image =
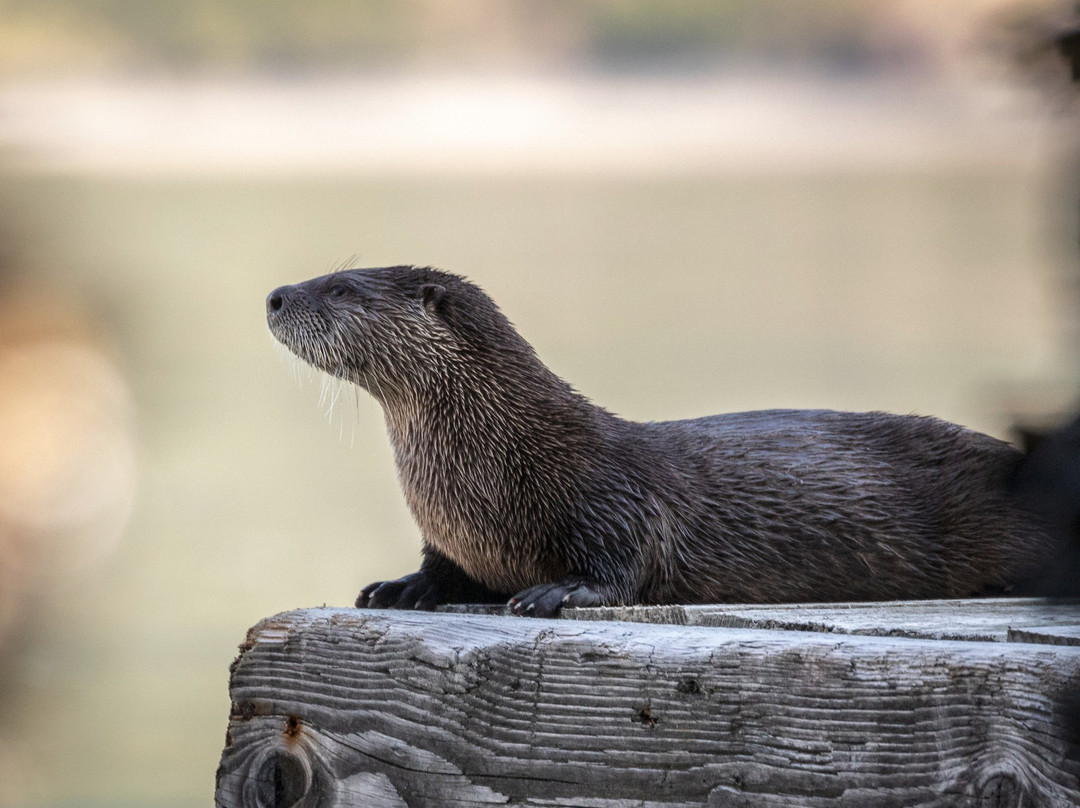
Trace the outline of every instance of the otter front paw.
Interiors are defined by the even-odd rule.
[[[363,588],[357,598],[355,604],[357,608],[381,608],[434,610],[436,606],[446,602],[441,586],[424,571],[422,570],[395,580],[375,582]]]
[[[524,590],[513,597],[508,604],[511,611],[516,615],[535,617],[549,617],[555,615],[563,606],[584,607],[605,605],[606,600],[599,587],[577,579],[567,579],[562,581],[537,585]]]

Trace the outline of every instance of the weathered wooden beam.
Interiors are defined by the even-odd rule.
[[[1080,804],[1080,758],[1061,708],[1080,687],[1080,646],[966,641],[753,629],[527,619],[486,615],[311,609],[271,617],[252,628],[231,673],[232,713],[218,777],[216,805],[227,806],[613,806],[1072,806]],[[969,608],[993,610],[984,600]]]
[[[739,605],[608,607],[566,610],[566,618],[581,620],[610,620],[704,626],[775,629],[930,639],[1045,642],[1053,644],[1080,645],[1080,601],[1050,601],[1034,598],[976,599],[784,605],[760,604]]]

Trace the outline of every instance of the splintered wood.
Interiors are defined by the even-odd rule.
[[[216,806],[252,808],[299,806],[586,806],[590,808],[712,806],[1001,806],[1080,806],[1080,648],[1073,643],[1080,607],[1006,601],[996,618],[994,600],[900,605],[891,617],[886,604],[867,605],[883,633],[921,630],[914,636],[872,636],[851,606],[709,607],[673,619],[710,625],[664,625],[618,622],[610,609],[606,621],[536,620],[490,615],[315,609],[290,612],[263,621],[251,630],[231,673],[232,712],[217,781]],[[725,612],[736,625],[805,626],[811,630],[715,627]],[[1043,640],[1022,643],[1002,625],[1010,620]],[[648,623],[647,611],[627,612],[626,617]],[[935,631],[934,621],[952,623],[952,631]],[[965,635],[965,625],[977,639],[937,639]]]

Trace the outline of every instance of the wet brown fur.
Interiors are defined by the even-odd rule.
[[[426,608],[454,600],[506,600],[520,613],[551,614],[563,605],[828,601],[955,597],[999,591],[1034,575],[1051,539],[1010,500],[1005,487],[1022,455],[1003,441],[933,418],[876,413],[782,410],[728,414],[682,421],[639,423],[624,420],[593,404],[549,370],[487,295],[465,279],[430,268],[394,267],[337,273],[273,291],[267,301],[269,328],[284,345],[315,367],[365,388],[382,404],[403,491],[424,538],[424,560],[418,573],[364,588],[357,605]]]

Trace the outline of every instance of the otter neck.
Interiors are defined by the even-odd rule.
[[[577,444],[596,428],[596,413],[601,411],[534,358],[528,367],[509,372],[504,364],[486,373],[473,362],[459,372],[447,371],[431,383],[407,390],[404,394],[380,398],[390,438],[396,450],[400,470],[402,461],[431,462],[441,474],[452,473],[464,467],[473,470],[481,467],[490,474],[506,470],[506,465],[524,459],[535,466],[545,461],[544,449],[551,449],[553,445]]]
[[[556,512],[557,503],[570,502],[587,472],[586,463],[595,456],[600,443],[598,418],[612,417],[586,400],[542,365],[508,371],[503,361],[496,373],[482,374],[472,361],[468,373],[448,373],[438,383],[401,398],[382,401],[400,479],[408,504],[427,542],[460,565],[470,575],[493,588],[515,591],[540,581],[527,580],[527,570],[536,568],[521,555],[527,539],[547,533],[566,515]],[[544,543],[532,541],[533,549]]]

